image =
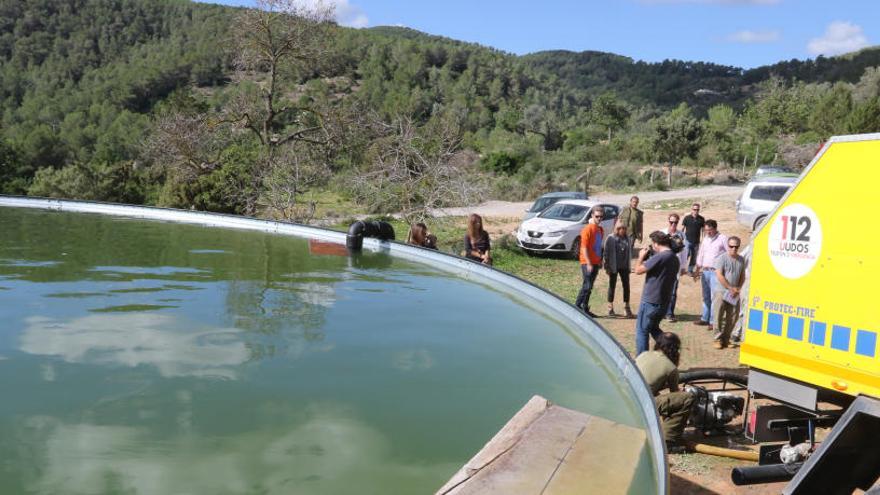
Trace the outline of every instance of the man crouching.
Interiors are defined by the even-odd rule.
[[[655,397],[655,403],[659,414],[662,420],[662,425],[667,448],[671,452],[679,452],[683,449],[682,436],[694,402],[694,397],[690,392],[679,391],[678,380],[678,369],[681,345],[679,337],[671,332],[663,332],[657,338],[653,351],[644,352],[636,358],[636,364],[649,386]],[[669,388],[669,393],[660,395],[661,390]]]

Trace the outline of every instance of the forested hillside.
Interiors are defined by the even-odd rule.
[[[535,53],[522,57],[528,64],[543,71],[556,74],[569,85],[596,94],[613,91],[632,103],[665,107],[673,107],[684,101],[692,106],[705,106],[720,103],[739,105],[745,96],[742,81],[743,69],[709,63],[669,60],[659,63],[648,63],[609,53],[588,51],[578,53],[561,50]]]
[[[668,107],[684,102],[703,110],[712,105],[722,103],[738,107],[758,90],[754,86],[775,77],[790,83],[833,83],[838,82],[857,83],[868,68],[880,66],[880,48],[872,47],[844,56],[830,58],[821,56],[814,59],[785,61],[748,70],[709,63],[671,60],[655,63],[648,63],[609,53],[588,51],[576,52],[562,50],[541,52],[524,56],[523,60],[540,70],[555,74],[571,86],[595,94],[613,90],[632,103],[651,104]]]
[[[0,4],[0,101],[2,105],[3,169],[0,178],[4,192],[21,193],[26,191],[36,170],[43,168],[57,169],[75,163],[88,163],[101,167],[133,160],[138,156],[141,141],[149,126],[151,109],[175,90],[189,84],[208,85],[222,82],[228,65],[218,45],[229,23],[228,9],[173,0],[133,1],[42,0],[38,1],[2,0]],[[113,198],[124,201],[143,201],[143,194]]]
[[[787,62],[748,71],[701,62],[645,63],[606,53],[545,52],[524,57],[403,28],[348,29],[333,25],[331,15],[293,0],[272,0],[301,7],[298,17],[175,0],[0,0],[0,192],[154,204],[307,220],[314,212],[307,195],[329,191],[375,212],[404,211],[418,217],[427,206],[466,202],[490,195],[513,199],[560,187],[576,187],[575,179],[592,168],[591,181],[611,188],[646,187],[651,166],[675,165],[680,181],[694,181],[699,169],[774,161],[802,166],[819,142],[833,134],[880,131],[880,72],[875,49],[847,57]]]

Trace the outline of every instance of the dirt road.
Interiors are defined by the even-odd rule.
[[[666,191],[653,191],[637,193],[643,204],[694,198],[711,198],[716,201],[723,200],[733,201],[742,193],[743,185],[723,186],[719,185]],[[507,218],[522,217],[525,210],[531,206],[532,202],[519,202],[489,201],[474,207],[459,207],[442,209],[435,212],[435,216],[463,216],[472,213],[476,213],[486,217]],[[590,197],[591,200],[621,205],[626,205],[633,194],[613,194],[600,192]]]

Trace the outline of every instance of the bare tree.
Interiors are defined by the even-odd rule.
[[[353,188],[357,200],[371,211],[379,213],[398,213],[408,223],[420,221],[431,215],[433,210],[446,206],[457,206],[474,204],[482,199],[486,190],[486,185],[481,176],[472,170],[469,163],[459,151],[461,142],[460,126],[453,119],[439,119],[419,129],[408,117],[398,117],[394,122],[382,124],[386,135],[377,140],[372,151],[372,160],[354,179]]]
[[[221,152],[231,139],[228,127],[211,122],[206,114],[175,112],[161,114],[153,123],[153,129],[144,145],[145,155],[157,163],[160,168],[180,181],[190,181],[221,166]]]
[[[294,142],[327,143],[322,113],[306,102],[295,102],[284,93],[283,81],[294,80],[315,67],[329,45],[334,14],[334,7],[321,1],[293,0],[257,0],[255,9],[246,9],[241,12],[233,28],[236,67],[256,80],[260,76],[266,78],[259,81],[257,94],[245,90],[227,110],[226,118],[253,133],[270,156],[279,148]]]
[[[331,172],[325,161],[325,157],[315,148],[300,144],[282,147],[283,156],[278,156],[259,171],[264,175],[259,179],[263,189],[256,199],[257,205],[267,216],[296,222],[307,223],[313,219],[316,212],[316,205],[314,201],[304,200],[303,196],[313,187],[324,182],[329,176]]]
[[[328,103],[321,98],[311,98],[299,83],[316,75],[315,69],[321,61],[333,30],[333,6],[318,0],[257,0],[255,9],[242,9],[232,26],[235,65],[239,72],[231,101],[215,114],[170,113],[157,119],[152,136],[144,147],[174,186],[187,195],[193,194],[187,186],[200,177],[219,171],[213,192],[238,211],[251,216],[261,213],[292,220],[307,220],[310,216],[308,204],[299,204],[299,196],[328,176],[327,156],[310,148],[329,145],[331,137],[327,122]],[[242,145],[231,158],[228,153],[231,144]]]

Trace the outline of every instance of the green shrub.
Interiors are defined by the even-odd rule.
[[[48,167],[38,170],[28,190],[28,195],[35,196],[116,202],[120,203],[143,204],[146,198],[149,183],[146,171],[139,169],[133,162],[118,162],[113,164],[99,163],[76,163],[57,169]]]
[[[496,174],[512,175],[517,173],[526,160],[525,154],[508,151],[497,151],[488,154],[481,160],[481,168],[486,171]]]

